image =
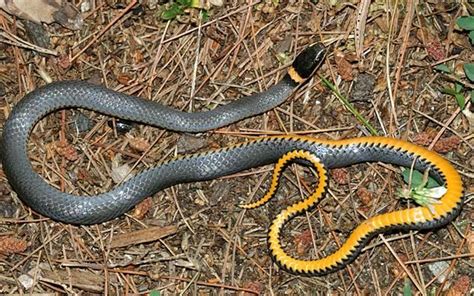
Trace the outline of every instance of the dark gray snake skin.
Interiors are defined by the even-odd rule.
[[[280,82],[264,92],[240,99],[206,112],[186,113],[146,100],[116,92],[103,87],[80,81],[66,81],[53,83],[40,88],[28,94],[15,106],[5,125],[0,144],[0,153],[4,171],[10,183],[21,199],[37,212],[56,220],[68,223],[81,224],[99,223],[120,216],[144,198],[166,187],[180,183],[207,180],[271,162],[289,147],[271,147],[267,144],[240,147],[233,150],[225,150],[172,161],[153,169],[147,170],[111,191],[101,195],[81,198],[58,191],[46,183],[39,175],[34,172],[27,156],[27,143],[30,132],[38,121],[49,113],[66,108],[84,108],[112,116],[177,131],[196,132],[211,130],[269,110],[281,104],[305,79],[309,77],[322,62],[325,50],[321,45],[317,44],[307,48],[298,55],[289,71]]]

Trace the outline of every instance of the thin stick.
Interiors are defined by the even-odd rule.
[[[93,44],[104,34],[128,12],[137,2],[139,0],[133,0],[126,8],[122,10],[120,14],[118,15],[101,31],[83,48],[74,56],[70,59],[71,64],[73,62],[84,52]]]

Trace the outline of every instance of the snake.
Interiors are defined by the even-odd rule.
[[[177,131],[198,132],[217,128],[266,111],[280,104],[311,76],[321,63],[325,52],[323,45],[316,44],[305,49],[297,56],[285,75],[278,83],[263,92],[241,98],[211,110],[194,113],[186,113],[147,100],[113,91],[104,87],[80,81],[62,81],[48,84],[31,92],[18,102],[5,123],[0,144],[0,153],[4,172],[11,186],[23,202],[38,213],[60,222],[79,225],[87,225],[105,222],[122,215],[145,198],[173,185],[211,180],[253,168],[276,163],[273,181],[267,195],[259,201],[241,207],[254,208],[264,204],[275,194],[282,168],[291,160],[314,167],[319,177],[318,187],[308,198],[285,209],[276,217],[269,229],[268,237],[271,256],[283,269],[299,274],[322,275],[342,269],[355,259],[373,235],[389,230],[430,229],[445,225],[454,219],[461,210],[464,198],[461,178],[450,162],[434,152],[402,140],[382,137],[366,137],[338,140],[328,140],[292,135],[262,137],[235,145],[200,153],[181,156],[146,169],[107,192],[92,196],[79,196],[61,191],[49,184],[34,171],[27,154],[28,139],[34,126],[45,116],[60,109],[71,108],[81,108],[132,121]],[[344,243],[336,252],[321,259],[301,260],[288,255],[282,246],[280,236],[284,225],[295,216],[314,207],[324,194],[328,183],[327,170],[364,162],[383,162],[429,172],[431,176],[446,188],[446,193],[433,206],[419,206],[383,214],[367,219],[355,229]]]

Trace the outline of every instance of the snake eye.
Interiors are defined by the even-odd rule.
[[[321,64],[324,59],[325,53],[326,51],[323,45],[318,43],[309,47],[305,49],[298,55],[294,61],[292,66],[301,77],[305,79],[309,77]]]

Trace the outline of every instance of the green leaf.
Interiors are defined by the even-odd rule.
[[[209,13],[205,10],[201,10],[202,21],[205,22],[207,22],[209,19]]]
[[[454,89],[456,93],[460,93],[462,91],[463,87],[461,84],[457,83],[455,83],[455,87]]]
[[[411,280],[405,279],[403,289],[403,296],[411,296],[413,295],[410,281]]]
[[[378,134],[377,130],[373,127],[367,119],[361,115],[358,111],[347,98],[340,93],[337,87],[328,80],[322,76],[318,75],[319,77],[322,81],[335,95],[348,110],[367,128],[372,135],[378,135]]]
[[[424,181],[423,178],[423,174],[418,171],[414,170],[413,171],[409,169],[405,168],[402,172],[403,179],[405,183],[410,184],[411,189],[412,188],[416,188],[422,185]],[[433,178],[429,177],[428,176],[428,181],[425,187],[428,188],[432,188],[440,186]],[[410,181],[410,174],[411,176],[411,184]]]
[[[472,31],[470,31],[468,36],[469,36],[471,44],[474,45],[474,30]]]
[[[459,93],[455,95],[455,96],[457,103],[461,109],[462,110],[464,109],[465,105],[465,97],[461,94]]]
[[[160,291],[155,290],[151,290],[153,291],[150,291],[149,295],[152,296],[160,296],[161,295]]]
[[[166,10],[162,12],[161,17],[164,20],[171,20],[175,18],[179,15],[183,13],[183,10],[175,3],[174,3]]]
[[[456,96],[457,92],[453,89],[449,88],[445,88],[441,90],[441,92],[449,95]]]
[[[438,64],[440,65],[436,65],[434,68],[439,71],[447,73],[451,73],[451,71],[446,64]]]
[[[474,82],[474,64],[469,63],[465,63],[467,64],[464,64],[464,70],[467,77],[471,82]]]
[[[474,30],[474,16],[470,16],[468,17],[462,17],[458,18],[456,23],[460,28],[471,31],[472,30]]]
[[[193,0],[177,0],[177,3],[181,4],[183,6],[187,7],[191,7],[192,1]]]

